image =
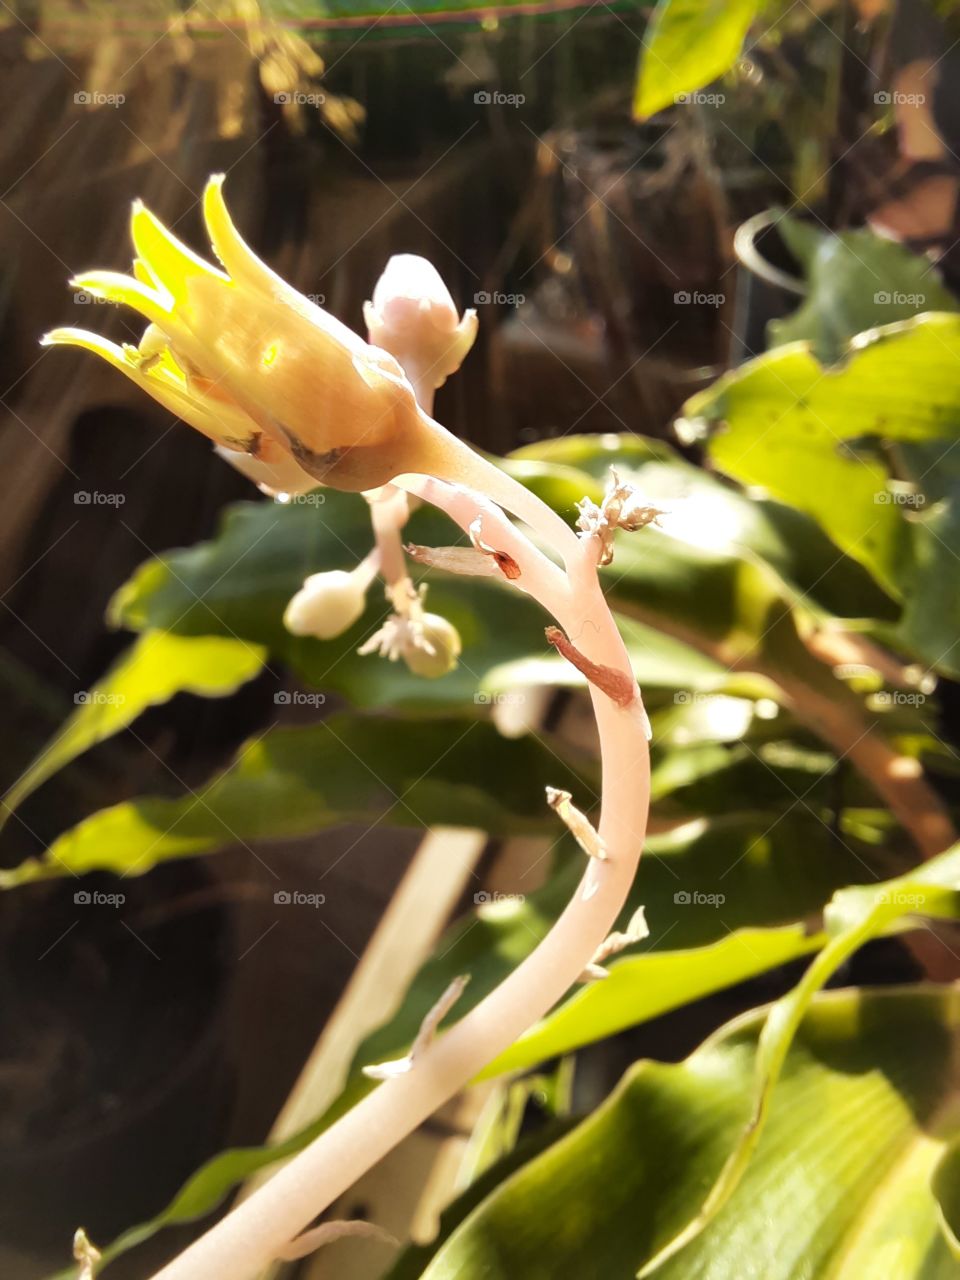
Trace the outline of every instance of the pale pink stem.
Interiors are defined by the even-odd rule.
[[[402,544],[401,531],[409,516],[409,507],[406,494],[390,485],[366,495],[379,557],[380,572],[387,587],[395,587],[408,578],[407,566]]]
[[[251,1280],[338,1197],[560,1000],[575,983],[618,919],[631,886],[642,847],[649,802],[649,756],[639,706],[620,708],[602,691],[590,689],[599,731],[603,774],[599,831],[608,852],[607,860],[591,859],[573,898],[544,940],[495,991],[421,1053],[409,1073],[384,1082],[163,1269],[155,1280]],[[526,589],[546,606],[583,653],[596,663],[614,667],[633,678],[622,639],[600,589],[590,551],[565,525],[562,549],[571,571],[572,592],[560,572],[501,517],[496,538],[511,537],[509,552],[519,563]],[[463,467],[475,478],[489,479],[487,468],[504,480],[479,487],[549,537],[554,531],[554,514],[492,465]],[[424,478],[405,477],[467,530],[479,514],[496,523],[486,504],[449,486]]]

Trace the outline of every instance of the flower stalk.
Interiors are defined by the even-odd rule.
[[[359,617],[371,578],[379,571],[395,611],[364,648],[403,658],[419,674],[439,676],[456,661],[460,639],[447,621],[427,613],[408,575],[400,534],[413,498],[434,504],[461,528],[472,552],[555,619],[558,649],[586,675],[600,736],[602,789],[598,828],[558,792],[557,802],[596,856],[589,857],[577,891],[549,934],[502,984],[444,1032],[437,1025],[464,984],[442,995],[410,1058],[381,1071],[382,1083],[158,1273],[155,1280],[248,1280],[310,1238],[302,1235],[339,1196],[555,1005],[586,972],[623,941],[611,933],[627,898],[641,852],[649,807],[648,724],[628,655],[599,583],[598,564],[610,561],[614,527],[637,528],[656,516],[614,477],[604,508],[581,508],[580,535],[524,487],[431,418],[433,391],[458,367],[476,335],[476,314],[459,316],[440,277],[430,264],[408,255],[392,259],[366,309],[369,343],[297,293],[254,255],[233,226],[216,177],[204,192],[204,217],[221,269],[199,259],[138,203],[130,223],[137,256],[132,277],[98,271],[76,278],[74,285],[139,311],[149,323],[139,346],[120,346],[78,329],[57,329],[46,341],[93,350],[207,437],[267,491],[295,492],[315,481],[366,493],[377,545],[354,571],[313,575],[287,608],[288,624],[300,634],[337,635]],[[537,546],[508,513],[537,534]]]

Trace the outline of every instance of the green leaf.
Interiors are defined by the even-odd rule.
[[[481,1073],[481,1079],[526,1069],[618,1032],[819,949],[823,937],[808,935],[802,926],[740,930],[704,948],[660,951],[607,963],[609,976],[580,989],[553,1013],[525,1034]]]
[[[900,599],[913,567],[911,533],[904,506],[890,490],[888,465],[880,453],[854,449],[852,442],[866,437],[907,442],[956,439],[960,424],[960,317],[932,314],[860,335],[843,364],[823,367],[805,344],[778,348],[732,372],[685,405],[687,428],[718,427],[709,440],[709,454],[717,466],[746,485],[757,485],[812,516],[846,554],[860,561],[891,594]]]
[[[960,458],[955,450],[938,442],[902,445],[900,451],[908,475],[914,480],[916,491],[909,524],[912,537],[913,561],[910,573],[902,584],[904,604],[903,614],[897,633],[898,640],[936,669],[956,678],[960,677],[960,504]]]
[[[538,739],[503,739],[489,722],[458,719],[423,721],[373,718],[342,714],[304,728],[270,730],[242,747],[233,764],[200,790],[180,798],[144,797],[97,812],[58,838],[42,860],[31,860],[0,877],[5,886],[68,873],[81,874],[97,869],[140,875],[162,861],[212,852],[247,841],[293,837],[349,821],[411,827],[446,825],[474,827],[499,835],[556,831],[559,825],[543,799],[547,784],[581,792],[587,785]]]
[[[580,490],[597,500],[612,466],[666,512],[662,522],[673,536],[693,548],[738,559],[759,560],[773,568],[778,576],[824,610],[846,617],[896,617],[888,599],[856,561],[837,553],[837,547],[814,520],[792,507],[744,493],[702,467],[692,465],[664,442],[633,436],[568,436],[523,447],[506,460],[504,465],[560,511],[566,494]],[[620,535],[610,580],[613,601],[616,606],[623,548],[631,543],[631,535]],[[537,480],[537,465],[555,477],[557,472],[574,477],[563,490]],[[594,480],[592,489],[583,483],[586,475]],[[689,585],[681,579],[677,596]]]
[[[960,913],[960,844],[905,875],[879,885],[848,888],[837,894],[824,913],[824,923],[832,939],[810,966],[795,988],[771,1007],[759,1037],[755,1064],[753,1108],[749,1123],[744,1128],[699,1211],[674,1238],[665,1244],[644,1268],[640,1276],[658,1274],[661,1264],[679,1253],[711,1223],[739,1186],[761,1136],[771,1107],[772,1094],[797,1031],[814,997],[834,973],[862,944],[907,916],[957,917]]]
[[[757,0],[658,0],[644,42],[634,103],[634,116],[643,119],[673,104],[679,97],[700,89],[730,70],[739,58],[745,37],[759,7]]]
[[[865,228],[832,234],[783,214],[776,224],[788,247],[804,262],[809,290],[800,308],[784,319],[772,320],[768,328],[771,346],[807,339],[817,358],[827,364],[840,359],[853,336],[879,325],[894,323],[928,311],[948,312],[957,310],[957,302],[941,282],[929,260]]]
[[[940,1224],[949,1250],[955,1259],[960,1259],[960,1141],[954,1141],[945,1150],[934,1171],[932,1179],[932,1189],[937,1201]]]
[[[126,728],[147,708],[167,701],[180,691],[207,697],[224,697],[260,672],[267,654],[262,646],[226,636],[183,637],[170,633],[147,631],[126,651],[108,673],[91,688],[76,695],[77,707],[54,737],[1,799],[0,827],[18,805],[58,771],[88,749]]]
[[[939,1233],[929,1178],[954,1119],[945,1110],[957,1096],[953,1066],[960,1043],[960,997],[952,990],[916,987],[882,992],[838,992],[819,996],[806,1011],[783,1068],[755,1159],[735,1195],[710,1227],[677,1257],[650,1268],[649,1260],[688,1218],[749,1116],[749,1097],[764,1015],[761,1010],[734,1021],[678,1066],[644,1061],[632,1069],[614,1095],[579,1127],[502,1181],[455,1229],[422,1273],[422,1280],[550,1280],[566,1274],[582,1280],[627,1280],[638,1272],[665,1280],[732,1280],[751,1275],[776,1280],[813,1276],[945,1279],[956,1271]]]
[[[523,678],[581,684],[583,678],[548,648],[542,635],[547,616],[529,598],[490,580],[426,573],[430,608],[451,620],[460,632],[465,652],[455,671],[439,680],[426,680],[409,672],[404,663],[359,656],[357,650],[380,624],[388,610],[381,591],[372,588],[364,617],[343,635],[327,642],[290,635],[281,622],[285,606],[309,573],[354,566],[372,543],[367,505],[358,495],[328,491],[314,496],[323,502],[284,505],[261,501],[239,503],[228,509],[216,539],[148,561],[116,595],[111,606],[111,621],[134,630],[168,628],[187,635],[231,634],[262,644],[312,686],[342,693],[354,706],[436,711],[476,707],[476,715],[484,712],[483,694],[500,690],[506,665],[524,662]],[[721,665],[639,622],[627,624],[626,637],[638,678],[644,686],[682,682],[689,688],[713,687],[725,674]],[[406,539],[426,545],[448,545],[464,541],[461,532],[434,509],[421,508],[404,531]],[[550,490],[572,506],[574,489],[583,495],[584,476],[578,486]]]

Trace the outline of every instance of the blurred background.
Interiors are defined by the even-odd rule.
[[[54,325],[74,325],[137,342],[137,319],[68,289],[67,277],[87,267],[129,268],[129,202],[139,196],[182,238],[206,253],[198,202],[207,175],[225,171],[227,198],[244,237],[284,278],[359,331],[362,305],[391,253],[420,253],[435,262],[459,307],[478,309],[480,336],[461,373],[439,392],[435,416],[475,445],[498,453],[565,433],[635,432],[666,439],[683,400],[760,346],[766,323],[796,306],[796,265],[761,218],[771,206],[789,206],[820,227],[870,225],[938,257],[948,286],[958,282],[957,50],[934,10],[910,4],[783,6],[731,74],[737,86],[638,120],[633,109],[637,64],[650,11],[641,4],[360,4],[299,0],[118,4],[37,0],[0,6],[0,324],[0,410],[5,468],[0,477],[0,676],[4,779],[11,782],[130,639],[104,622],[111,595],[149,555],[212,536],[227,503],[255,496],[249,484],[123,378],[80,353],[40,349],[37,338]],[[260,850],[246,845],[209,863],[175,863],[127,884],[123,921],[105,912],[77,923],[72,881],[33,886],[4,900],[0,920],[0,1271],[27,1280],[66,1262],[71,1231],[80,1219],[101,1240],[158,1209],[203,1157],[227,1144],[263,1141],[422,840],[416,832],[360,825]],[[3,866],[17,865],[92,810],[144,791],[168,795],[200,785],[242,739],[277,719],[274,675],[266,672],[230,700],[177,698],[73,764],[26,804],[4,831]],[[645,1026],[619,1056],[608,1047],[583,1078],[599,1098],[638,1051],[679,1057],[732,1010],[764,998],[759,987],[722,995],[702,1017]],[[934,65],[925,128],[907,126],[876,97],[886,83],[909,84]],[[276,922],[276,878],[322,890],[337,911]],[[176,1241],[168,1237],[110,1275],[142,1276]],[[523,854],[497,873],[507,890]],[[288,707],[284,720],[310,719],[311,708]],[[492,844],[481,855],[492,866],[504,851]]]

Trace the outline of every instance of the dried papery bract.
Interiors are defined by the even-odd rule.
[[[424,1018],[409,1052],[404,1058],[385,1063],[368,1065],[363,1068],[363,1074],[371,1079],[386,1080],[405,1073],[412,1069],[417,1059],[433,1041],[440,1023],[460,998],[469,980],[469,975],[460,975],[453,980]]]

